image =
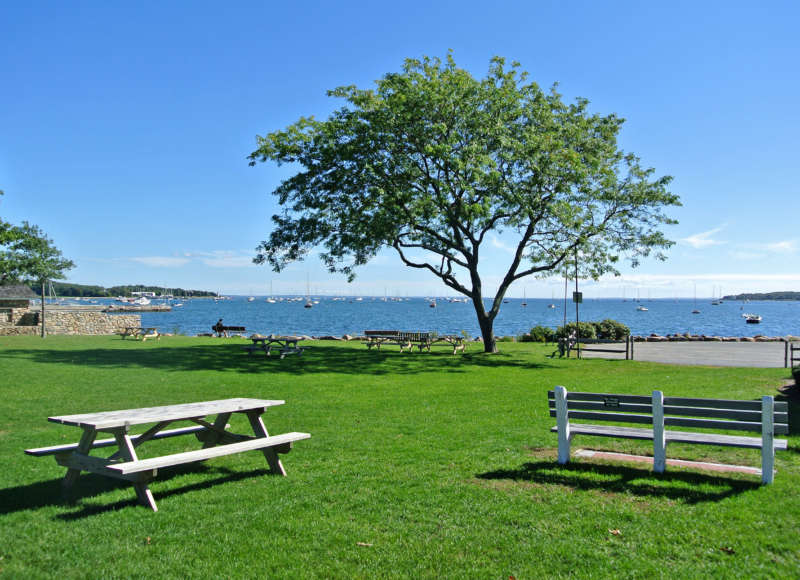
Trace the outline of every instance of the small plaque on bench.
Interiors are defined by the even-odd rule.
[[[612,396],[603,397],[604,406],[608,408],[619,408],[619,398]]]

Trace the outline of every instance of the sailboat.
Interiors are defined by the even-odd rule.
[[[527,306],[526,296],[525,289],[524,287],[523,289],[523,299],[522,306],[525,307]]]
[[[270,281],[270,295],[266,300],[266,302],[272,304],[276,303],[276,301],[274,298],[273,292],[272,281]]]
[[[307,293],[306,300],[304,306],[304,308],[312,308],[313,304],[310,297],[310,283],[307,275]]]
[[[548,306],[549,309],[555,309],[556,307],[555,303],[554,302],[554,291],[552,291],[551,294],[551,301],[552,301]]]
[[[692,314],[699,314],[700,312],[696,307],[696,283],[694,286],[694,304],[695,308],[692,310]]]

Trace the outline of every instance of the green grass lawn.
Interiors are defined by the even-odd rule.
[[[302,357],[268,358],[244,353],[242,340],[176,337],[142,343],[111,337],[0,337],[0,573],[9,578],[133,577],[452,578],[625,577],[796,578],[800,569],[800,400],[790,397],[792,431],[788,452],[777,452],[775,484],[761,487],[759,477],[678,469],[656,477],[644,466],[581,459],[564,468],[555,464],[557,442],[548,413],[546,391],[559,384],[573,390],[647,394],[657,387],[667,395],[750,399],[778,392],[790,374],[784,369],[681,367],[629,361],[549,359],[553,346],[503,343],[497,356],[474,351],[452,357],[445,348],[430,354],[369,351],[361,344],[317,342]],[[62,498],[60,483],[64,470],[50,457],[29,457],[23,449],[76,441],[80,430],[47,422],[46,416],[230,398],[286,399],[286,405],[269,409],[263,419],[272,434],[298,430],[313,434],[282,459],[289,477],[270,476],[263,455],[255,451],[161,473],[151,485],[160,512],[138,506],[132,486],[106,478],[83,473],[70,499]],[[668,457],[760,466],[758,451],[671,444]],[[576,437],[573,447],[651,454],[650,445],[628,440]],[[159,454],[198,448],[191,436],[154,441],[140,448]],[[234,430],[249,432],[246,422],[232,420]]]

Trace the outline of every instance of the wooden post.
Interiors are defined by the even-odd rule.
[[[630,335],[628,335],[627,337],[626,335],[625,348],[625,360],[629,360],[630,339]]]
[[[558,441],[558,463],[563,465],[569,462],[570,454],[570,442],[571,438],[567,405],[567,390],[562,386],[556,386],[555,388]]]
[[[789,346],[790,344],[788,340],[785,343],[785,362],[784,366],[785,368],[789,368],[789,350],[790,350]]]
[[[774,400],[772,396],[766,395],[762,397],[762,483],[769,484],[773,482],[774,473]]]
[[[664,401],[663,392],[657,390],[652,392],[652,414],[653,442],[654,456],[653,469],[655,473],[664,473],[666,466],[666,449],[664,415]]]

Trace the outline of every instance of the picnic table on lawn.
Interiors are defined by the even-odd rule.
[[[155,338],[160,341],[160,335],[156,327],[125,327],[124,331],[120,333],[122,340],[129,336],[135,339],[140,339],[144,341],[148,338]]]
[[[373,346],[378,350],[384,345],[398,345],[402,353],[406,348],[412,353],[414,345],[418,347],[419,353],[426,349],[429,353],[432,346],[448,346],[453,348],[453,354],[465,350],[465,340],[463,336],[455,335],[440,335],[430,332],[413,332],[393,330],[364,330],[365,344],[370,350]]]
[[[251,336],[250,339],[254,344],[243,347],[250,354],[256,351],[262,351],[269,357],[272,350],[277,349],[282,360],[287,354],[296,354],[301,355],[307,347],[299,346],[299,342],[305,339],[304,337],[296,336],[281,336],[272,335],[268,336]]]
[[[284,400],[268,400],[245,398],[233,398],[222,400],[104,412],[48,417],[49,421],[82,428],[83,432],[79,443],[24,450],[27,454],[37,456],[54,455],[58,464],[68,469],[63,481],[65,488],[71,488],[82,470],[132,482],[140,503],[158,511],[148,484],[161,468],[203,461],[211,458],[257,449],[263,452],[272,473],[285,476],[286,472],[276,454],[289,452],[294,441],[310,438],[310,434],[294,432],[270,436],[261,418],[267,408],[284,404]],[[203,444],[202,449],[141,459],[137,457],[136,448],[148,440],[177,436],[193,433]],[[240,413],[247,416],[253,431],[253,436],[228,432],[228,421],[233,413]],[[115,451],[106,458],[90,455],[92,450],[111,446]],[[129,435],[130,426],[155,424],[139,435]],[[190,421],[196,425],[165,430],[167,426],[176,421]],[[96,439],[99,432],[111,433],[114,438]],[[215,421],[206,420],[207,415],[216,415]]]

